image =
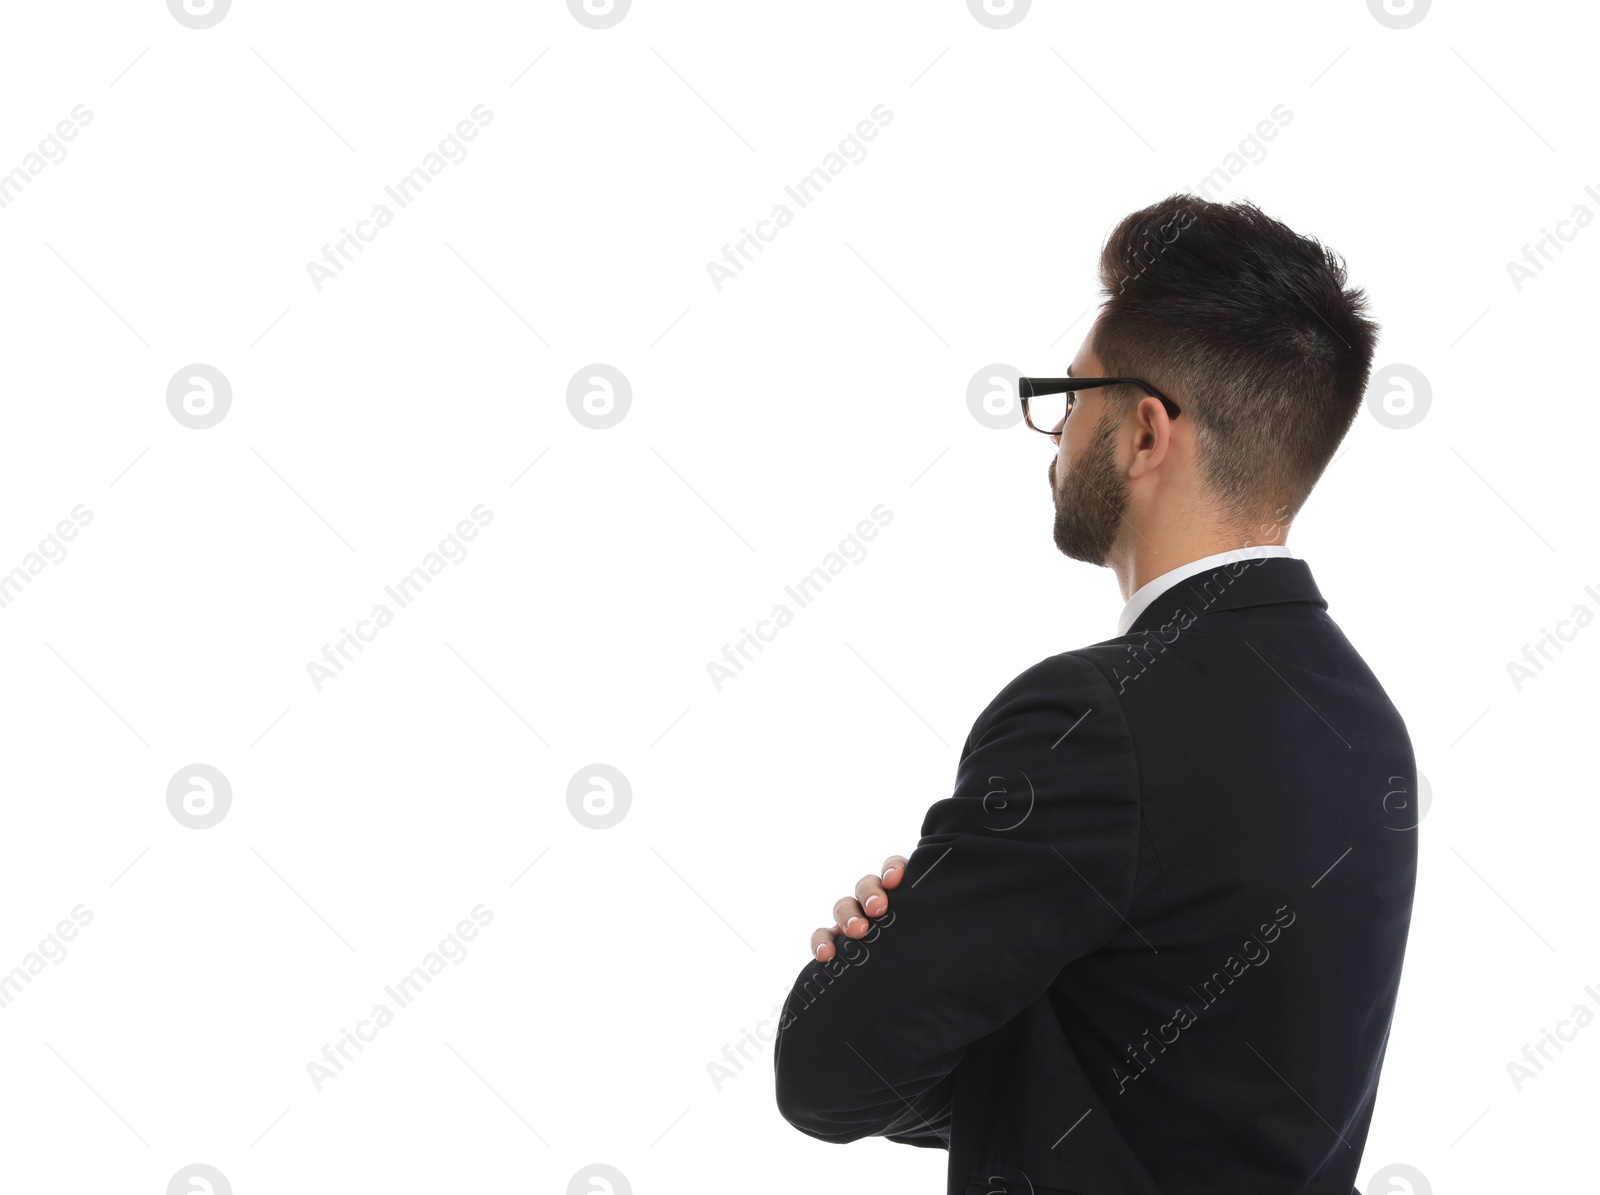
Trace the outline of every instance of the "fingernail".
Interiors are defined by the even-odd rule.
[[[871,916],[876,916],[881,912],[885,902],[884,898],[874,896],[866,902],[865,910]]]
[[[847,922],[845,928],[848,933],[857,923],[862,923],[862,919],[857,917],[850,917]]]

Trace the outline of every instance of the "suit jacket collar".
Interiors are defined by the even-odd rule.
[[[1305,561],[1294,557],[1268,557],[1233,561],[1181,580],[1160,594],[1135,620],[1126,634],[1135,635],[1154,630],[1172,621],[1175,615],[1186,610],[1196,617],[1211,612],[1282,603],[1309,603],[1326,610],[1328,604],[1319,591]]]

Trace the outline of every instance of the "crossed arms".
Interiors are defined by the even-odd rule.
[[[1092,661],[1069,653],[1044,660],[1012,681],[979,717],[962,751],[953,795],[928,809],[918,844],[893,887],[892,908],[855,936],[841,933],[827,962],[814,959],[801,971],[780,1015],[775,1061],[778,1109],[795,1128],[821,1140],[843,1143],[875,1135],[913,1145],[948,1146],[952,1075],[969,1045],[1001,1027],[1042,996],[1064,966],[1104,945],[1121,926],[1134,886],[1140,819],[1138,776],[1129,730],[1116,694]]]

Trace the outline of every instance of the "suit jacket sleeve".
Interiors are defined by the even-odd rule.
[[[802,970],[783,1007],[775,1052],[777,1099],[781,1113],[796,1129],[823,1140],[842,1143],[878,1134],[910,1145],[947,1146],[952,1075],[967,1046],[1001,1027],[1042,996],[1066,965],[1105,944],[1122,926],[1134,886],[1140,819],[1138,779],[1130,733],[1115,692],[1093,662],[1070,653],[1046,659],[1011,682],[978,718],[960,756],[954,794],[930,807],[901,885],[889,894],[890,909],[861,940],[836,937],[837,956],[827,964],[813,960]]]

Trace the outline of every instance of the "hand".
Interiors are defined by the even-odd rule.
[[[828,962],[835,956],[834,938],[841,934],[854,939],[863,938],[872,926],[867,918],[877,918],[887,913],[889,905],[886,891],[895,889],[903,879],[908,860],[901,856],[892,856],[884,862],[881,877],[868,874],[857,883],[854,896],[840,899],[833,908],[835,923],[831,928],[818,928],[811,937],[811,951],[819,962]]]

